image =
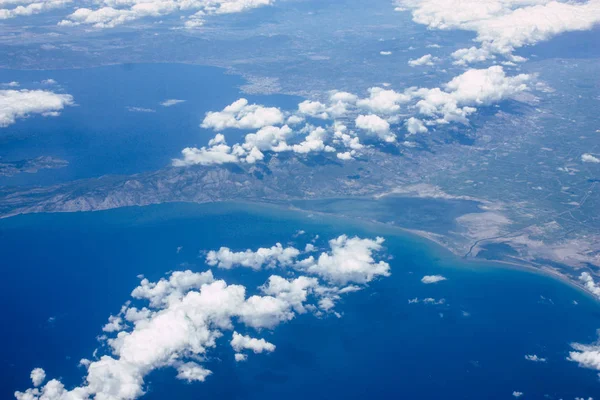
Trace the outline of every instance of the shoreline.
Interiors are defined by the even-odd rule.
[[[487,264],[492,267],[517,270],[536,274],[557,280],[577,290],[596,302],[600,302],[599,298],[577,281],[546,266],[536,267],[527,261],[518,259],[513,261],[505,260],[498,260],[480,259],[473,257],[467,257],[457,252],[436,237],[444,235],[404,227],[383,222],[359,217],[300,208],[290,203],[277,201],[273,202],[259,202],[240,200],[236,201],[220,201],[199,203],[191,202],[168,202],[143,205],[137,205],[118,207],[108,209],[85,211],[66,211],[26,213],[10,215],[0,218],[0,222],[10,220],[16,217],[23,217],[35,215],[94,213],[110,212],[115,210],[134,209],[142,209],[150,207],[159,207],[165,205],[173,205],[182,204],[199,207],[206,207],[212,205],[233,206],[232,210],[253,207],[257,212],[272,211],[281,211],[302,214],[306,216],[315,215],[337,220],[341,220],[352,225],[359,225],[376,231],[387,231],[393,235],[401,234],[413,240],[420,239],[430,247],[435,246],[438,251],[442,251],[460,263],[471,264]],[[212,210],[217,214],[223,210]],[[206,214],[206,209],[201,212]],[[382,236],[386,234],[382,232]]]

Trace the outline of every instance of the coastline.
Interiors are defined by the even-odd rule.
[[[424,243],[437,252],[443,252],[445,257],[449,257],[454,261],[468,265],[487,265],[491,267],[517,270],[536,274],[557,280],[577,290],[596,302],[600,302],[599,298],[594,295],[584,286],[577,281],[547,266],[535,266],[530,262],[518,259],[513,261],[481,259],[465,256],[455,251],[437,237],[442,235],[422,230],[412,229],[375,220],[359,217],[305,209],[286,202],[257,202],[241,200],[237,201],[222,201],[198,203],[192,202],[168,202],[143,205],[126,206],[100,210],[82,211],[64,211],[27,213],[11,215],[0,218],[0,221],[5,221],[20,217],[31,217],[37,215],[68,214],[93,214],[118,210],[133,209],[147,209],[153,207],[182,204],[202,208],[201,214],[218,213],[252,209],[253,212],[262,213],[275,211],[292,213],[310,218],[315,215],[327,219],[331,219],[371,230],[384,236],[388,234],[395,236],[404,236],[412,240],[420,239]],[[218,205],[229,208],[225,210],[209,210],[210,205]]]

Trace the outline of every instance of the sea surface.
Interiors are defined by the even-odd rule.
[[[61,378],[68,386],[80,384],[85,371],[77,366],[80,359],[91,357],[108,316],[117,312],[139,281],[138,273],[156,281],[169,271],[189,268],[195,271],[206,270],[202,251],[228,246],[236,250],[283,243],[303,243],[318,234],[323,242],[341,234],[384,237],[393,275],[373,282],[361,292],[348,294],[337,307],[342,318],[304,315],[259,335],[278,346],[274,354],[250,355],[247,362],[236,364],[224,338],[208,365],[214,373],[203,383],[187,384],[175,379],[176,372],[170,368],[153,372],[147,379],[148,393],[144,399],[329,399],[333,398],[454,399],[511,399],[513,391],[524,392],[523,399],[597,397],[600,392],[600,383],[594,371],[582,369],[566,360],[571,342],[588,343],[596,339],[596,329],[600,327],[600,309],[596,300],[576,288],[548,276],[496,264],[461,260],[434,244],[389,227],[264,206],[241,204],[167,204],[88,213],[24,215],[0,221],[0,253],[1,257],[0,304],[3,310],[0,355],[0,399],[10,399],[14,391],[30,388],[29,373],[33,367],[44,367],[49,378]],[[265,278],[244,269],[214,272],[231,283],[241,283],[253,288]],[[409,298],[446,298],[446,305],[408,304]],[[436,285],[424,285],[419,281],[424,275],[440,274],[449,279]],[[536,363],[525,360],[526,353],[548,358],[548,363]]]

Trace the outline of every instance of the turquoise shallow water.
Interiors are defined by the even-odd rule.
[[[0,301],[4,311],[0,363],[0,398],[11,398],[12,391],[29,387],[29,370],[41,365],[50,377],[60,377],[69,385],[80,384],[83,371],[77,367],[79,359],[91,356],[108,315],[117,311],[138,283],[138,273],[155,281],[171,270],[189,268],[199,271],[207,269],[200,252],[225,246],[238,250],[289,242],[303,243],[318,233],[322,242],[343,233],[366,237],[385,236],[393,276],[373,282],[363,291],[347,295],[337,308],[343,318],[303,316],[262,335],[278,347],[270,355],[251,355],[247,363],[234,363],[228,346],[219,346],[209,366],[214,373],[205,383],[186,384],[174,379],[175,370],[158,370],[148,377],[148,399],[243,398],[337,398],[508,399],[516,389],[529,398],[571,399],[577,396],[598,396],[600,386],[596,374],[566,360],[570,342],[593,342],[600,320],[598,302],[574,288],[547,276],[493,264],[461,261],[432,243],[386,227],[253,205],[235,204],[192,205],[171,204],[139,208],[129,208],[93,213],[27,215],[0,221],[0,250],[3,276],[0,282]],[[215,272],[216,276],[251,287],[261,284],[267,276],[239,269]],[[414,297],[446,298],[446,305],[407,304]],[[443,274],[449,280],[436,285],[422,285],[422,275]],[[524,360],[526,353],[548,358],[548,363],[535,363]],[[293,238],[298,229],[306,231],[306,237]]]

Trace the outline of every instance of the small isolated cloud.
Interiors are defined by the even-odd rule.
[[[170,107],[184,102],[187,100],[175,99],[168,99],[164,101],[159,104],[164,107]]]
[[[516,398],[520,398],[525,393],[517,391],[513,391],[512,395]]]
[[[429,276],[424,276],[421,280],[422,283],[427,284],[434,284],[448,279],[441,275],[427,275]]]
[[[251,337],[246,335],[242,335],[237,332],[234,332],[230,343],[233,349],[238,353],[244,350],[252,350],[256,354],[264,352],[272,352],[276,350],[276,346],[262,339],[251,338]]]
[[[446,303],[446,301],[444,298],[440,299],[428,298],[420,299],[418,298],[408,299],[408,304],[417,304],[422,303],[420,304],[435,305],[442,305]]]
[[[48,85],[46,86],[55,85],[57,84],[57,81],[53,79],[46,79],[41,81],[42,85]]]
[[[387,56],[391,55],[393,53],[390,51],[380,51],[380,55]]]
[[[581,158],[582,162],[591,163],[600,163],[600,158],[598,158],[588,153],[586,153],[581,156]]]
[[[127,107],[126,107],[128,111],[132,112],[143,113],[155,113],[156,111],[156,110],[148,108],[141,107],[135,106],[129,106]]]
[[[240,362],[247,361],[248,357],[246,354],[236,353],[234,356],[234,358],[236,362]]]
[[[544,363],[548,360],[545,358],[543,358],[538,356],[534,354],[535,355],[525,355],[525,359],[529,361],[536,362]]]
[[[24,89],[20,90],[0,90],[0,127],[6,127],[15,123],[17,119],[27,118],[31,114],[39,114],[43,116],[58,116],[65,107],[74,105],[74,100],[72,96],[68,94],[60,94],[49,91],[41,90],[29,90]]]
[[[433,66],[435,61],[437,61],[437,58],[433,57],[431,54],[427,54],[417,59],[411,59],[408,61],[408,65],[412,67],[423,66]]]
[[[44,370],[41,368],[36,368],[31,371],[30,377],[34,387],[38,387],[44,382],[46,378],[46,374]]]

